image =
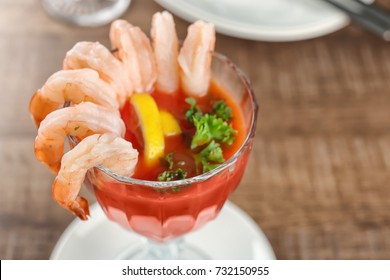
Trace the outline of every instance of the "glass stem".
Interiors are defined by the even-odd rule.
[[[171,260],[178,259],[183,249],[183,238],[179,237],[169,241],[161,243],[152,240],[148,240],[147,244],[150,256],[154,259],[165,260]]]

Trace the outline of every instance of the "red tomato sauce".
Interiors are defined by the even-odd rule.
[[[232,165],[206,180],[183,186],[178,190],[169,188],[159,189],[138,184],[127,184],[110,180],[100,179],[106,177],[98,171],[94,174],[89,174],[96,197],[108,218],[120,224],[125,227],[156,241],[165,241],[179,236],[201,227],[209,221],[215,218],[229,195],[238,185],[243,175],[250,151],[251,143],[247,144],[238,158]],[[174,152],[176,161],[185,160],[186,164],[187,177],[193,176],[197,173],[189,143],[194,132],[194,127],[185,118],[185,111],[190,107],[185,101],[186,96],[179,92],[175,97],[153,91],[152,94],[160,109],[164,109],[172,113],[179,123],[183,132],[181,136],[165,137],[165,154]],[[229,159],[242,145],[248,133],[242,112],[238,104],[234,102],[226,91],[212,83],[210,89],[211,94],[203,98],[195,100],[203,112],[210,111],[215,101],[223,99],[232,110],[233,117],[231,124],[237,132],[234,143],[230,145],[221,145],[225,160]],[[126,104],[121,113],[127,128],[126,139],[132,142],[134,147],[140,152],[139,160],[134,176],[141,179],[155,181],[157,177],[166,167],[162,165],[148,166],[143,159],[143,141],[137,118],[130,104]]]
[[[180,166],[187,174],[187,178],[199,175],[201,172],[196,168],[194,158],[194,151],[190,149],[191,140],[195,132],[194,126],[185,118],[185,112],[191,106],[184,100],[188,97],[181,92],[171,95],[166,94],[155,91],[151,94],[156,102],[159,109],[168,111],[173,115],[178,122],[182,131],[181,135],[165,137],[165,155],[173,153],[175,162],[185,162],[184,166]],[[146,164],[143,153],[144,147],[143,139],[141,129],[135,112],[131,104],[128,101],[120,113],[126,125],[126,130],[125,139],[131,142],[133,146],[140,153],[138,163],[133,177],[140,179],[152,181],[156,181],[159,174],[166,170],[166,165],[160,162],[152,166]],[[204,113],[212,111],[213,106],[217,101],[222,100],[231,108],[233,117],[231,121],[231,126],[238,132],[235,136],[235,140],[232,145],[221,144],[225,160],[228,160],[241,146],[245,138],[246,132],[243,126],[243,116],[239,107],[225,91],[214,83],[210,84],[209,94],[201,98],[196,98],[197,105]]]

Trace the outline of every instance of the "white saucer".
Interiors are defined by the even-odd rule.
[[[264,41],[292,41],[312,38],[321,36],[335,31],[345,26],[349,21],[348,17],[343,13],[321,0],[211,0],[155,0],[160,5],[186,20],[193,21],[200,19],[214,23],[218,32],[240,38]],[[371,0],[364,0],[364,2],[374,2]]]
[[[212,259],[275,259],[274,253],[268,241],[256,224],[246,213],[230,202],[227,202],[216,219],[200,229],[187,235],[184,240],[191,246],[202,252]],[[128,248],[137,243],[144,242],[145,238],[131,232],[108,220],[98,204],[94,204],[91,208],[91,219],[87,222],[83,222],[77,219],[72,222],[64,232],[58,241],[49,259],[118,259]]]

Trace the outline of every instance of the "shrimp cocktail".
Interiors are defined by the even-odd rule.
[[[173,17],[167,12],[154,14],[152,21],[151,40],[138,28],[123,20],[113,21],[110,31],[111,50],[96,42],[79,42],[67,53],[61,70],[52,75],[43,86],[33,95],[30,105],[30,111],[39,132],[35,142],[35,152],[38,159],[56,175],[52,190],[54,199],[63,207],[83,220],[87,220],[89,215],[88,200],[78,195],[83,183],[93,192],[108,218],[154,241],[166,242],[198,228],[216,217],[229,195],[237,186],[244,172],[255,131],[257,105],[247,80],[239,69],[223,56],[213,52],[215,41],[215,33],[213,24],[198,21],[189,26],[187,36],[179,47]],[[72,149],[64,154],[64,140],[66,136]]]

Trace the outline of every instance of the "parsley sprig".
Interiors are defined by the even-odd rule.
[[[202,113],[198,106],[197,107],[196,102],[194,98],[186,98],[186,100],[185,100],[190,106],[190,108],[186,110],[185,115],[188,121],[192,123],[194,123],[194,119],[196,119],[201,118],[203,114]]]
[[[232,119],[232,111],[230,107],[222,100],[220,100],[216,102],[213,107],[213,112],[217,117],[222,119],[223,120],[228,122],[229,121]]]
[[[201,164],[203,169],[203,173],[213,170],[215,168],[225,161],[224,157],[223,159],[223,153],[220,144],[215,142],[213,139],[206,147],[197,154],[196,153],[195,158],[197,165]]]
[[[173,171],[174,163],[173,157],[174,157],[173,153],[168,153],[165,158],[161,159],[168,167],[168,170],[163,171],[158,177],[157,180],[160,181],[168,181],[181,180],[186,178],[187,174],[183,169],[179,168]],[[184,162],[180,161],[176,163],[178,164],[176,165],[184,165]]]
[[[177,170],[167,170],[161,173],[158,177],[158,181],[168,181],[181,180],[186,178],[187,174],[187,173],[180,168],[175,169]]]
[[[237,132],[225,121],[218,117],[214,115],[205,114],[200,118],[194,118],[194,124],[196,131],[191,143],[191,150],[209,143],[213,140],[222,142],[231,145],[235,140],[234,136]]]
[[[210,171],[225,161],[220,143],[224,143],[230,145],[234,142],[235,138],[234,135],[238,132],[231,127],[231,126],[228,122],[232,117],[231,110],[223,100],[216,102],[213,107],[212,112],[204,114],[197,105],[195,99],[191,98],[187,98],[186,101],[191,107],[186,111],[185,115],[188,121],[190,121],[194,126],[196,130],[191,142],[191,149],[194,150],[199,148],[203,148],[200,152],[195,155],[195,158],[197,165],[201,164],[203,169],[203,173]]]

